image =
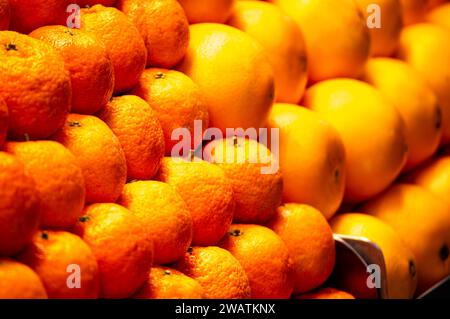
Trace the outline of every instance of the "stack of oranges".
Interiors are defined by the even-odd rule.
[[[450,2],[443,0],[287,0],[256,1],[224,0],[0,0],[0,243],[0,298],[296,298],[363,298],[371,295],[351,271],[339,278],[340,287],[330,287],[336,256],[333,233],[365,237],[379,246],[383,253],[387,272],[387,289],[389,298],[413,298],[450,274],[450,85]],[[270,136],[246,134],[263,128],[270,130]],[[189,149],[187,156],[178,157],[180,149]]]

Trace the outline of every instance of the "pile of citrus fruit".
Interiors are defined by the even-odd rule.
[[[350,267],[337,288],[328,281],[337,260],[333,233],[365,237],[382,249],[387,273],[387,289],[389,298],[414,298],[450,274],[450,2],[443,0],[283,0],[260,1],[205,0],[0,0],[0,223],[0,298],[332,298],[363,298],[370,295]],[[224,133],[239,128],[246,132],[263,128],[276,132],[267,138]],[[188,148],[188,156],[175,156]]]

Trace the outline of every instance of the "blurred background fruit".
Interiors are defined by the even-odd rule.
[[[185,12],[190,24],[208,22],[221,23],[225,23],[230,16],[234,7],[236,0],[211,0],[207,1],[199,0],[179,0],[179,2],[182,6]]]

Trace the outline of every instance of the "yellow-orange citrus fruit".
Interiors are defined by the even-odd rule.
[[[188,50],[184,59],[176,68],[191,77],[193,81],[199,85],[205,96],[210,116],[210,126],[218,128],[225,132],[226,128],[259,128],[263,124],[272,104],[274,97],[274,78],[272,68],[261,46],[250,36],[239,30],[229,26],[211,23],[203,23],[190,26],[191,37]]]
[[[31,269],[27,266],[15,260],[7,258],[0,258],[0,299],[47,299],[47,294],[43,285],[38,275]]]
[[[293,271],[294,293],[303,293],[317,288],[325,282],[332,272],[335,262],[335,245],[332,232],[326,220],[320,212],[311,206],[298,204],[286,204],[279,207],[276,215],[269,225],[272,230],[279,235],[288,248],[293,264]]]
[[[250,287],[249,280],[244,269],[237,259],[232,254],[226,250],[215,246],[207,247],[195,247],[189,248],[184,257],[175,263],[175,268],[197,281],[203,288],[205,292],[206,298],[215,299],[246,299],[250,298]]]
[[[2,147],[6,139],[8,127],[8,109],[6,104],[2,98],[0,96],[0,147]]]
[[[283,201],[288,202],[305,203],[313,206],[320,210],[324,215],[328,219],[337,211],[343,199],[345,186],[345,149],[341,138],[335,128],[314,111],[296,105],[276,103],[272,109],[267,122],[269,127],[279,129],[279,154],[280,166],[283,176]]]
[[[371,200],[359,210],[370,214],[381,219],[392,226],[405,243],[411,250],[416,258],[418,279],[417,294],[421,293],[450,274],[450,212],[448,203],[432,193],[416,185],[398,184]]]
[[[232,221],[235,205],[232,185],[225,175],[222,169],[213,164],[198,159],[191,161],[187,161],[180,158],[169,158],[167,157],[163,159],[161,167],[157,176],[158,179],[172,186],[180,195],[188,206],[192,218],[193,226],[193,236],[192,241],[193,245],[215,245],[226,233]]]
[[[124,298],[129,297],[143,285],[147,279],[152,265],[153,243],[147,231],[136,217],[127,209],[119,205],[111,203],[112,204],[92,204],[85,209],[84,214],[74,228],[75,233],[85,241],[91,249],[98,263],[100,286],[100,298]]]
[[[45,26],[31,32],[30,36],[48,43],[53,46],[64,59],[65,67],[70,73],[72,89],[72,106],[71,110],[73,113],[92,114],[104,107],[112,95],[114,86],[114,73],[113,66],[105,47],[94,35],[78,29],[70,28],[63,26]]]
[[[185,12],[190,24],[208,22],[221,23],[225,23],[230,16],[235,5],[236,0],[211,0],[207,1],[199,0],[179,0],[179,1]]]
[[[293,270],[288,248],[279,236],[267,227],[256,225],[233,224],[230,228],[228,234],[220,241],[219,246],[229,251],[240,262],[246,273],[249,279],[252,299],[286,299],[290,297],[293,291],[294,283],[292,279]]]
[[[56,299],[92,299],[98,297],[99,287],[98,269],[97,262],[90,248],[80,237],[65,231],[45,231],[38,232],[34,235],[33,240],[19,256],[19,260],[31,267],[38,274],[42,281],[47,292],[49,298]]]
[[[124,13],[115,8],[96,5],[95,6],[81,10],[81,30],[87,31],[93,33],[104,45],[113,65],[115,82],[114,89],[114,93],[123,92],[132,89],[137,83],[145,67],[147,56],[147,51],[144,42],[137,29]]]
[[[26,136],[33,139],[43,139],[47,138],[62,126],[70,109],[71,93],[70,77],[64,66],[64,61],[57,51],[48,44],[28,36],[11,31],[0,31],[0,83],[0,95],[5,101],[9,110],[9,136],[18,139],[22,139]]]
[[[127,164],[127,175],[129,180],[138,179],[151,179],[157,172],[165,150],[163,131],[156,114],[150,106],[142,99],[136,96],[130,95],[125,95],[118,97],[114,97],[98,115],[111,129],[118,139],[124,152]]]
[[[369,215],[357,213],[346,213],[337,216],[331,220],[331,225],[334,232],[338,234],[364,237],[375,243],[382,251],[386,268],[388,297],[395,299],[405,299],[413,297],[417,282],[416,263],[413,253],[406,245],[393,228],[379,219]],[[349,271],[349,276],[353,276]]]
[[[189,27],[187,18],[180,4],[175,0],[149,0],[145,1],[137,0],[118,0],[117,7],[125,13],[136,26],[140,33],[143,39],[148,52],[147,59],[147,66],[170,68],[174,67],[185,55],[189,41]]]
[[[10,29],[22,33],[26,34],[40,27],[48,25],[65,25],[70,14],[67,11],[68,6],[74,2],[73,0],[9,0],[11,11],[11,18]]]
[[[261,224],[267,222],[274,216],[276,209],[281,202],[283,186],[283,182],[277,158],[271,153],[267,147],[251,139],[240,137],[221,139],[215,140],[208,144],[205,150],[205,159],[210,162],[217,164],[225,173],[232,186],[236,205],[233,220],[240,223],[250,223]]]
[[[28,142],[8,142],[5,146],[5,150],[13,155],[24,164],[25,169],[34,180],[41,201],[40,210],[40,225],[43,227],[63,229],[73,226],[76,222],[83,209],[85,200],[85,185],[82,171],[75,158],[69,150],[59,143],[52,141],[30,141]]]
[[[365,63],[370,53],[370,33],[366,25],[366,21],[356,2],[352,0],[345,0],[341,1],[329,0],[314,1],[310,0],[271,0],[281,8],[297,22],[304,34],[308,56],[310,82],[315,82],[338,77],[358,77],[362,71]]]
[[[167,264],[175,261],[181,258],[191,243],[192,237],[192,220],[188,208],[183,200],[177,192],[168,184],[156,181],[136,181],[125,185],[123,192],[118,202],[122,205],[130,210],[133,214],[141,223],[141,227],[148,233],[154,244],[154,251],[153,258],[155,264]]]
[[[442,111],[438,104],[435,94],[417,72],[409,65],[401,61],[389,58],[375,58],[370,60],[367,65],[363,79],[381,92],[397,110],[403,118],[405,125],[406,140],[409,150],[408,159],[404,169],[409,169],[419,164],[434,154],[440,143],[442,132]]]
[[[125,156],[118,139],[107,125],[102,121],[96,117],[87,115],[70,114],[63,128],[53,138],[68,148],[75,156],[82,170],[86,188],[86,202],[90,203],[95,202],[114,202],[120,195],[126,180],[127,170]]]
[[[269,3],[253,1],[244,1],[236,3],[233,13],[228,22],[228,24],[241,30],[250,35],[261,44],[264,49],[273,68],[275,79],[275,100],[279,102],[295,103],[299,102],[304,92],[307,80],[307,59],[306,48],[303,35],[300,29],[296,23],[280,9],[274,5]]]
[[[400,0],[401,2],[403,14],[403,21],[406,26],[418,23],[424,20],[427,9],[427,0]]]
[[[371,23],[378,22],[382,23],[380,27],[373,27],[369,28],[371,37],[371,56],[391,56],[396,50],[403,25],[403,12],[400,0],[357,0],[360,9],[364,14],[366,21]],[[380,10],[376,7],[374,9],[374,5],[378,6]],[[378,21],[375,19],[381,19]]]
[[[0,252],[0,256],[12,256],[19,252],[31,239],[38,226],[39,220],[39,196],[32,178],[26,175],[23,164],[13,156],[4,152],[0,152]]]
[[[94,6],[92,5],[100,4],[107,7],[112,7],[116,2],[116,0],[75,0],[77,4],[81,7]]]
[[[151,68],[145,70],[140,79],[139,83],[131,93],[139,96],[148,102],[156,114],[163,129],[165,142],[165,154],[170,156],[174,146],[178,143],[179,136],[176,133],[173,140],[172,135],[176,130],[181,128],[188,129],[193,140],[194,130],[194,121],[201,121],[202,129],[206,131],[209,121],[208,108],[203,93],[197,85],[187,76],[180,72],[173,70]],[[199,145],[192,145],[193,149]]]
[[[430,87],[435,93],[442,111],[443,136],[442,140],[444,144],[450,143],[450,62],[450,43],[448,40],[450,36],[450,31],[436,25],[424,23],[410,26],[403,29],[400,41],[398,56],[417,70]]]
[[[195,280],[172,268],[159,266],[154,266],[151,270],[148,280],[140,289],[134,298],[141,299],[201,299],[205,298],[205,292],[202,286]]]
[[[295,299],[345,299],[350,300],[355,298],[354,296],[346,292],[332,288],[327,288],[321,288],[315,291],[295,296]]]
[[[398,112],[379,91],[367,84],[353,79],[333,79],[316,84],[307,90],[304,100],[305,105],[318,112],[337,129],[343,140],[347,155],[346,166],[346,186],[345,201],[350,202],[357,202],[365,200],[385,189],[398,175],[402,169],[407,159],[407,147],[403,120]]]
[[[448,29],[450,29],[450,3],[446,3],[439,6],[427,14],[426,19],[426,21],[439,25]]]
[[[10,9],[9,0],[0,0],[0,30],[4,30],[8,29],[10,22]]]

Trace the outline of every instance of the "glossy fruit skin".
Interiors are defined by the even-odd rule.
[[[446,144],[450,143],[450,83],[448,79],[450,76],[450,65],[447,63],[450,59],[450,44],[447,42],[449,31],[444,28],[428,23],[421,23],[404,28],[401,35],[399,48],[397,54],[398,57],[409,64],[418,71],[421,76],[427,83],[437,96],[439,105],[442,111],[442,123],[443,129],[442,144]]]
[[[118,139],[107,125],[102,121],[96,117],[88,115],[70,114],[63,128],[52,137],[62,144],[72,152],[76,158],[82,170],[86,188],[86,203],[103,202],[115,202],[120,195],[126,181],[127,173],[126,161],[124,153]]]
[[[147,101],[155,112],[164,132],[165,148],[165,155],[170,156],[175,146],[179,141],[176,134],[173,138],[172,135],[177,129],[184,128],[188,129],[192,138],[194,135],[194,121],[200,121],[204,131],[209,125],[209,120],[208,107],[203,93],[197,84],[194,83],[189,77],[179,71],[156,68],[149,68],[144,71],[137,86],[131,92]],[[192,143],[192,148],[196,148],[199,146]]]
[[[285,204],[278,208],[276,217],[267,225],[285,242],[292,260],[293,270],[294,294],[304,293],[319,287],[326,281],[332,272],[335,262],[335,245],[331,229],[321,212],[310,206],[297,204]]]
[[[413,298],[417,283],[417,274],[415,257],[412,252],[392,227],[385,223],[381,220],[370,215],[358,213],[345,213],[337,216],[330,221],[333,231],[338,234],[364,237],[375,243],[379,247],[383,253],[387,275],[387,282],[388,298],[395,299],[409,299]],[[347,276],[352,277],[351,272]]]
[[[93,204],[86,208],[83,216],[76,225],[73,231],[88,244],[96,258],[98,264],[100,283],[100,298],[127,298],[136,292],[147,280],[152,265],[153,249],[152,240],[139,221],[131,212],[122,206],[115,204]]]
[[[1,0],[0,3],[0,30],[7,30],[9,26],[10,22],[10,16],[11,14],[10,9],[9,0]]]
[[[450,245],[450,228],[449,207],[448,203],[432,193],[416,185],[402,184],[397,184],[361,207],[360,211],[370,214],[381,219],[393,227],[413,253],[416,259],[418,280],[416,295],[420,294],[437,282],[450,274],[450,260],[448,252]]]
[[[46,139],[63,125],[65,119],[70,109],[71,93],[70,77],[64,66],[64,62],[55,49],[45,43],[25,35],[10,31],[0,31],[0,80],[2,84],[0,88],[0,95],[5,101],[9,110],[9,137],[16,139]]]
[[[21,0],[9,0],[11,11],[11,18],[10,29],[22,33],[27,34],[40,27],[48,25],[65,25],[70,14],[66,12],[68,6],[74,2],[71,0],[29,0],[25,1]]]
[[[205,298],[205,292],[202,286],[195,280],[172,268],[161,266],[154,266],[151,270],[148,280],[133,297],[137,299],[201,299]]]
[[[181,159],[175,159],[167,157],[163,159],[161,167],[158,173],[157,178],[173,187],[181,196],[189,209],[193,225],[193,233],[192,244],[204,246],[217,244],[227,231],[232,222],[235,205],[234,195],[232,185],[226,176],[222,169],[213,164],[197,159],[191,162]]]
[[[231,253],[224,249],[214,246],[207,247],[192,247],[186,252],[184,257],[175,263],[175,268],[191,278],[197,280],[203,288],[208,299],[250,299],[250,287],[249,280],[243,268],[237,259]],[[220,269],[216,265],[221,265]]]
[[[332,288],[325,287],[312,292],[303,294],[296,296],[295,295],[295,299],[308,299],[306,300],[315,299],[342,299],[351,300],[356,298],[352,295],[346,292]]]
[[[309,80],[313,83],[332,78],[343,77],[349,77],[354,78],[359,76],[370,53],[370,34],[365,22],[363,14],[353,0],[336,1],[332,0],[313,1],[309,0],[271,0],[295,20],[303,32],[307,48],[309,65]]]
[[[113,65],[115,82],[114,89],[114,93],[120,93],[125,92],[133,88],[137,83],[141,74],[145,68],[147,57],[147,51],[144,42],[137,29],[124,13],[115,8],[109,7],[104,7],[100,4],[95,6],[81,10],[81,30],[92,32],[104,45]]]
[[[132,180],[136,179],[147,180],[153,178],[159,168],[161,160],[164,155],[165,146],[164,141],[163,131],[156,113],[146,102],[137,96],[129,95],[123,95],[125,96],[115,97],[109,101],[105,108],[97,116],[106,123],[117,137],[123,149],[127,164],[127,176],[128,180]]]
[[[287,246],[285,244],[277,234],[267,227],[255,225],[232,224],[228,233],[219,244],[219,246],[229,251],[240,262],[246,273],[249,279],[252,299],[286,299],[290,297],[293,291],[294,284],[292,280],[292,263]]]
[[[334,79],[319,83],[309,88],[306,93],[303,102],[306,106],[319,113],[337,129],[343,141],[346,151],[347,158],[346,163],[346,191],[344,199],[347,202],[356,203],[367,199],[384,190],[398,175],[402,169],[407,159],[407,148],[404,123],[400,115],[397,111],[378,90],[367,84],[354,79]],[[366,105],[362,109],[361,105]]]
[[[53,141],[32,141],[28,142],[7,142],[4,150],[13,155],[23,163],[28,174],[34,181],[41,200],[40,211],[40,226],[45,227],[61,229],[67,229],[74,225],[81,214],[84,207],[85,199],[85,184],[81,168],[72,153],[62,145]]]
[[[340,206],[344,196],[346,173],[345,167],[346,157],[343,141],[335,128],[315,112],[297,105],[276,103],[272,109],[267,121],[267,127],[279,129],[279,147],[280,167],[283,177],[283,201],[309,204],[320,210],[327,219],[331,218]]]
[[[65,67],[71,75],[72,94],[71,113],[93,114],[103,108],[112,96],[114,85],[114,72],[113,65],[109,57],[105,46],[94,35],[78,29],[70,28],[63,26],[45,26],[31,32],[30,36],[43,41],[55,48],[64,59]]]
[[[98,299],[99,287],[98,268],[96,259],[88,245],[76,235],[63,231],[39,231],[34,235],[32,243],[19,255],[19,259],[32,268],[40,277],[44,285],[50,299]],[[75,274],[78,270],[80,275],[80,288],[72,288],[68,287],[68,278],[70,274]],[[80,268],[74,268],[70,265],[75,265]]]
[[[153,258],[155,264],[159,265],[172,263],[181,258],[191,243],[192,239],[192,219],[187,205],[176,191],[168,184],[156,181],[136,181],[125,185],[123,192],[118,202],[122,205],[130,210],[136,218],[140,221],[142,226],[149,235],[153,242],[154,250]]]
[[[303,34],[298,25],[287,15],[280,9],[274,5],[269,3],[253,1],[237,2],[232,15],[227,23],[245,32],[251,36],[261,44],[267,54],[268,59],[274,70],[275,82],[275,101],[279,102],[294,103],[298,103],[303,95],[306,86],[308,74],[308,64],[307,60],[306,47]]]
[[[0,202],[0,256],[13,256],[22,250],[28,244],[38,227],[39,221],[39,211],[40,199],[33,179],[26,174],[24,166],[18,159],[11,155],[4,152],[0,152],[0,196],[2,200]]]
[[[0,258],[0,299],[47,299],[47,294],[43,285],[39,277],[32,269],[25,265],[16,261],[16,260],[8,258]]]
[[[203,23],[190,26],[191,37],[188,50],[184,59],[176,68],[190,77],[200,88],[204,93],[210,117],[210,126],[219,128],[225,133],[227,128],[261,128],[273,102],[274,98],[274,79],[272,69],[261,46],[247,34],[229,26],[211,23]]]
[[[206,2],[201,0],[179,0],[179,1],[185,12],[190,24],[209,22],[216,23],[224,23],[227,21],[236,5],[237,5],[236,0],[211,0]]]
[[[146,66],[151,67],[172,68],[181,61],[185,54],[189,43],[189,27],[187,18],[180,4],[175,0],[149,0],[145,1],[137,0],[118,0],[117,7],[127,15],[131,21],[135,24],[143,39],[148,52]]]
[[[247,223],[262,224],[267,222],[274,216],[276,209],[281,202],[283,187],[282,175],[278,164],[278,160],[268,149],[265,145],[261,144],[254,140],[242,137],[238,138],[217,139],[211,142],[207,145],[204,151],[205,160],[218,165],[224,172],[232,186],[236,205],[233,218],[233,222],[240,223]]]
[[[6,139],[8,128],[8,109],[6,104],[2,98],[0,98],[0,146],[1,148]]]
[[[433,155],[439,146],[442,134],[442,110],[439,105],[436,96],[419,74],[409,65],[401,61],[388,58],[377,58],[369,60],[363,78],[363,80],[372,85],[380,91],[398,111],[402,117],[405,123],[405,131],[408,148],[408,158],[403,170],[409,170],[423,162]],[[403,88],[399,93],[398,87]]]

